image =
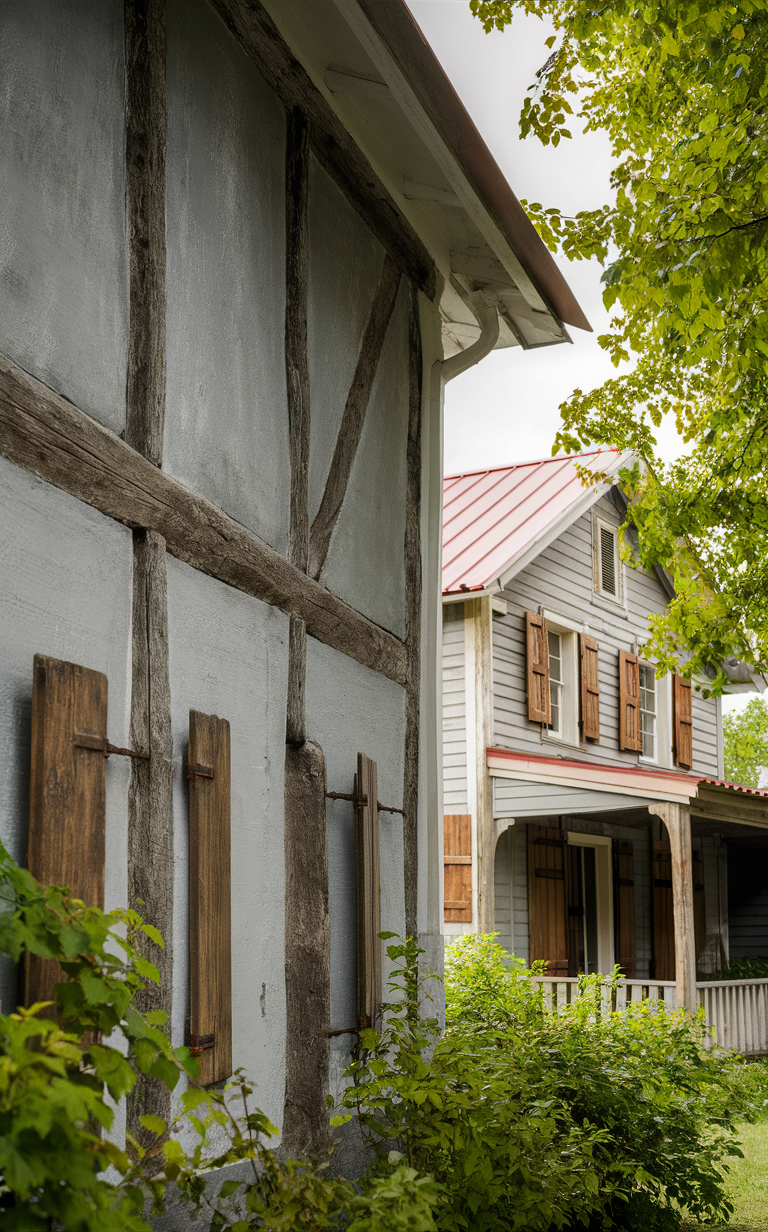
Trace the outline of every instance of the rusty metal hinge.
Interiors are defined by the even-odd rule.
[[[193,781],[197,778],[204,778],[212,780],[214,777],[214,771],[213,767],[201,764],[189,764],[187,770],[187,779]]]
[[[100,752],[106,760],[111,754],[128,756],[139,759],[150,760],[150,753],[125,748],[113,745],[104,737],[100,737],[87,732],[75,731],[74,746],[88,750]]]
[[[193,1057],[198,1057],[205,1051],[214,1047],[215,1043],[215,1034],[211,1033],[197,1036],[188,1032],[187,1037],[187,1043],[190,1053]]]
[[[367,795],[357,795],[348,793],[326,792],[326,798],[337,800],[344,800],[352,802],[356,807],[369,804]],[[377,802],[378,811],[384,811],[399,814],[405,817],[405,811],[399,808],[384,806],[381,802]]]

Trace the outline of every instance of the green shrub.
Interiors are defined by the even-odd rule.
[[[434,1177],[442,1193],[436,1215],[439,1230],[548,1232],[565,1228],[621,1228],[655,1232],[679,1228],[683,1208],[701,1220],[729,1215],[721,1173],[734,1147],[735,1106],[729,1101],[736,1062],[706,1052],[702,1024],[644,1003],[618,1015],[603,1010],[607,990],[596,976],[582,982],[582,997],[556,1015],[545,1010],[541,988],[528,968],[513,960],[490,938],[464,937],[449,946],[446,962],[446,1031],[440,1039],[434,1022],[419,1015],[418,947],[411,941],[390,946],[387,953],[399,964],[391,988],[401,999],[387,1004],[384,1032],[364,1032],[344,1103],[349,1113],[356,1112],[383,1169],[394,1145],[420,1173]]]
[[[768,958],[761,957],[753,958],[732,958],[726,967],[711,974],[697,974],[697,981],[715,981],[757,979],[768,979]]]

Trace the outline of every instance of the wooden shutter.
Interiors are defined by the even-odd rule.
[[[671,853],[668,841],[654,841],[652,862],[653,876],[653,951],[654,955],[653,978],[657,980],[675,980],[676,976]]]
[[[596,639],[582,634],[580,638],[580,702],[582,739],[598,742],[600,734],[599,715],[599,670],[598,643]]]
[[[691,682],[678,675],[673,676],[673,725],[674,755],[678,766],[687,769],[692,769],[692,709]]]
[[[617,961],[627,979],[633,979],[635,975],[635,934],[633,844],[628,841],[613,840],[614,870],[615,926]]]
[[[528,719],[534,722],[551,723],[551,703],[549,681],[548,629],[545,618],[528,610],[525,614],[526,627]]]
[[[574,845],[565,845],[564,856],[566,876],[567,927],[568,941],[568,977],[576,977],[583,969],[584,935],[584,923],[585,909],[583,880],[581,874],[581,847]]]
[[[366,802],[356,805],[357,893],[358,1014],[358,1027],[375,1026],[381,1016],[382,1004],[382,961],[381,942],[377,934],[381,931],[381,893],[377,771],[376,762],[359,752],[357,775],[355,781],[355,796],[364,798]]]
[[[619,654],[619,747],[623,750],[642,752],[642,739],[640,717],[639,677],[639,656],[622,651]]]
[[[105,841],[105,757],[107,734],[107,679],[102,673],[71,663],[36,654],[34,658],[33,675],[29,830],[27,859],[29,870],[44,885],[63,885],[89,906],[104,907]],[[58,963],[27,954],[22,969],[22,998],[25,1006],[54,998],[54,986],[64,978]]]
[[[444,921],[449,922],[472,922],[472,870],[471,815],[445,815],[444,820]]]
[[[231,909],[230,766],[230,727],[227,720],[192,710],[189,715],[190,851],[189,889],[190,1017],[190,1045],[194,1052],[199,1049],[200,1081],[205,1084],[220,1082],[232,1073]]]
[[[548,963],[547,974],[551,976],[567,977],[569,968],[569,952],[566,910],[565,837],[560,828],[528,824],[528,873],[529,897],[530,961],[543,959]]]

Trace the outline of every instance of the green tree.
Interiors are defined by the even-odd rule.
[[[762,697],[752,698],[743,711],[725,715],[723,719],[724,761],[724,771],[726,779],[733,782],[757,788],[760,784],[761,775],[768,769],[768,705]]]
[[[486,30],[508,26],[517,11],[549,19],[556,31],[547,43],[551,53],[524,103],[521,130],[552,146],[569,137],[568,117],[576,111],[585,130],[605,130],[612,144],[614,201],[568,218],[555,206],[524,203],[546,243],[574,259],[597,257],[603,264],[604,301],[612,314],[610,332],[599,340],[617,366],[634,355],[637,365],[588,393],[577,389],[561,410],[563,421],[555,446],[571,451],[599,442],[632,449],[640,463],[622,477],[633,497],[632,518],[641,533],[637,552],[644,567],[662,564],[674,568],[677,594],[666,616],[651,621],[649,650],[671,667],[683,645],[691,656],[686,675],[734,654],[763,671],[768,663],[768,564],[765,553],[768,507],[764,472],[768,435],[768,0],[666,0],[587,5],[576,0],[469,0]],[[691,451],[683,461],[664,466],[658,455],[655,433],[665,415],[673,416]]]

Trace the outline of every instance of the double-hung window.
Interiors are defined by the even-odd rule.
[[[649,760],[658,761],[658,703],[656,673],[652,666],[641,664],[639,670],[640,717],[641,725],[642,747],[642,756]]]
[[[549,631],[548,636],[549,666],[549,679],[551,710],[551,722],[549,726],[550,734],[558,736],[563,736],[563,697],[565,685],[563,655],[563,639],[560,633]]]

